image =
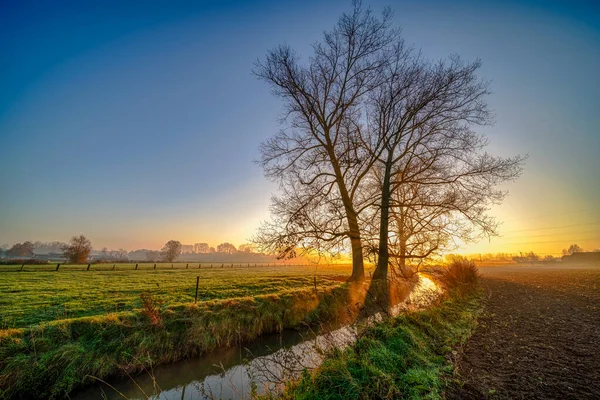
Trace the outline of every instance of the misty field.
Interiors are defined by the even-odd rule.
[[[175,268],[171,268],[171,264],[158,264],[155,271],[152,264],[139,264],[139,270],[134,270],[136,264],[116,264],[113,271],[113,264],[92,265],[91,270],[86,272],[87,265],[64,265],[56,272],[56,265],[26,266],[24,272],[19,272],[20,265],[0,266],[0,328],[21,328],[44,322],[87,316],[94,316],[123,311],[128,311],[141,307],[140,294],[149,292],[167,306],[194,302],[196,281],[199,276],[198,301],[232,299],[271,294],[287,294],[294,291],[313,288],[316,275],[318,288],[324,290],[339,286],[350,274],[350,266],[287,266],[283,265],[271,266],[223,265],[219,263],[212,266],[193,264],[186,270],[186,264],[175,264]]]

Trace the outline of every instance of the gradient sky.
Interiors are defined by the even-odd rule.
[[[29,240],[67,240],[74,234],[85,233],[96,247],[159,248],[170,238],[189,243],[246,242],[260,222],[267,217],[269,200],[276,187],[265,179],[256,164],[259,143],[277,130],[281,104],[270,95],[268,87],[251,75],[252,63],[275,45],[288,43],[307,57],[312,43],[334,25],[341,12],[350,10],[350,1],[120,1],[116,2],[60,1],[0,1],[0,245]],[[492,211],[503,222],[502,237],[468,246],[463,252],[530,251],[556,253],[573,242],[589,250],[600,247],[600,4],[594,1],[387,1],[364,1],[377,11],[390,4],[407,40],[433,60],[456,53],[469,60],[480,57],[484,64],[480,75],[493,81],[489,105],[497,112],[497,125],[485,130],[491,140],[490,151],[498,155],[530,154],[521,179],[506,186],[511,192],[504,204]]]

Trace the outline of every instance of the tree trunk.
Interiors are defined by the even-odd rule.
[[[405,276],[406,258],[406,235],[404,223],[405,223],[405,212],[403,207],[400,207],[400,216],[397,220],[398,227],[399,245],[399,253],[398,266],[401,273]]]
[[[356,216],[353,215],[348,217],[349,227],[350,225],[350,237],[352,253],[352,274],[350,278],[351,281],[357,281],[365,279],[364,270],[364,262],[363,253],[362,242],[358,228],[358,224]]]
[[[355,281],[364,280],[364,264],[362,243],[360,229],[358,222],[358,217],[356,214],[352,200],[350,196],[337,158],[333,150],[333,146],[327,134],[327,139],[328,147],[327,151],[335,173],[337,185],[339,190],[346,214],[349,230],[349,237],[351,242],[352,256],[352,274],[349,281]]]
[[[391,160],[387,160],[386,167],[382,184],[380,226],[379,244],[378,255],[378,261],[376,269],[373,275],[373,279],[379,279],[386,280],[388,275],[389,259],[388,239],[389,231],[390,192],[391,168]]]

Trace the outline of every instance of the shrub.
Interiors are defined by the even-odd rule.
[[[465,258],[454,258],[442,275],[441,280],[448,288],[461,288],[461,287],[474,285],[477,281],[479,277],[479,272],[474,262],[470,261]]]
[[[145,316],[148,320],[151,325],[157,327],[163,327],[163,323],[160,311],[161,305],[162,307],[162,302],[153,297],[150,293],[141,293],[140,297],[142,304],[141,314]]]

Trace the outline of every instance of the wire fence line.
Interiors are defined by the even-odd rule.
[[[314,264],[267,263],[229,262],[206,262],[194,263],[186,262],[160,263],[144,262],[98,263],[76,264],[58,262],[41,264],[33,263],[22,263],[6,264],[0,265],[0,272],[29,272],[44,271],[48,272],[73,271],[127,271],[138,270],[143,271],[187,269],[217,269],[279,267],[315,267]],[[319,267],[326,266],[330,266],[333,264],[319,264]]]

